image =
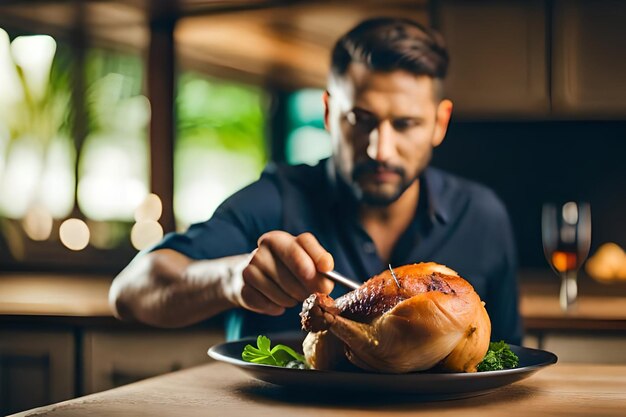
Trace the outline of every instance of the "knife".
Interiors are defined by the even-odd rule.
[[[336,271],[332,270],[327,272],[322,272],[322,274],[333,281],[350,289],[354,290],[359,288],[362,284],[344,276]]]

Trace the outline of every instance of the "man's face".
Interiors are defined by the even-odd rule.
[[[366,204],[384,206],[393,203],[414,182],[430,161],[433,148],[441,143],[447,127],[452,104],[447,100],[440,102],[434,99],[434,80],[427,76],[416,76],[405,71],[381,72],[368,70],[364,65],[352,63],[343,77],[332,82],[326,102],[326,124],[333,140],[335,162],[341,175],[351,185],[358,199]]]

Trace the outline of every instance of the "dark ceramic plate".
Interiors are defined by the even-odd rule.
[[[248,338],[236,341],[224,343],[211,347],[207,353],[214,359],[234,365],[257,379],[288,388],[301,389],[341,390],[343,392],[368,392],[402,394],[409,394],[431,400],[437,400],[463,398],[485,394],[498,388],[524,379],[541,369],[557,362],[557,356],[551,352],[511,345],[511,349],[520,359],[519,367],[513,369],[473,373],[430,373],[426,372],[403,374],[381,374],[362,372],[325,371],[292,369],[246,362],[241,359],[241,354],[246,344],[256,345],[256,338]],[[273,345],[280,343],[301,351],[302,335],[286,335],[269,335]]]

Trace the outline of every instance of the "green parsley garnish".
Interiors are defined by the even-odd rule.
[[[515,368],[519,363],[519,358],[510,349],[509,345],[503,341],[491,342],[488,350],[485,356],[477,368],[478,372],[499,370]]]
[[[253,347],[251,344],[246,345],[242,353],[242,360],[249,362],[284,367],[303,369],[307,368],[305,357],[286,345],[278,344],[271,349],[271,342],[269,338],[265,336],[259,335],[257,339],[257,347]]]

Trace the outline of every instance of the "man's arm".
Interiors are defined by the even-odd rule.
[[[161,327],[180,327],[192,324],[214,316],[228,309],[240,306],[240,302],[237,297],[237,286],[241,284],[241,273],[250,260],[250,254],[239,255],[210,260],[195,261],[180,253],[170,249],[163,249],[140,255],[115,278],[109,293],[109,301],[116,317],[127,320],[138,321]]]
[[[230,308],[241,307],[262,314],[281,315],[287,307],[292,307],[314,292],[330,293],[334,284],[318,272],[331,270],[334,264],[332,257],[309,232],[296,236],[281,231],[271,231],[258,238],[258,247],[253,253],[206,260],[195,261],[172,249],[161,249],[138,257],[115,278],[109,293],[109,301],[116,316],[129,320],[134,320],[161,327],[181,327],[204,320]]]

